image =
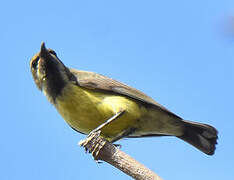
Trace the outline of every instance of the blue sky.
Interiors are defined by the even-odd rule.
[[[234,37],[226,32],[227,19],[234,14],[234,1],[229,0],[155,1],[105,1],[101,0],[97,1],[23,1],[7,1],[1,2],[0,11],[1,26],[0,30],[1,68],[0,74],[1,82],[0,97],[2,101],[1,106],[0,146],[0,179],[4,180],[29,179],[55,179],[59,180],[70,179],[132,179],[106,163],[96,164],[90,155],[85,153],[77,144],[84,136],[73,131],[58,114],[55,109],[37,89],[32,79],[29,67],[30,58],[39,50],[41,42],[45,41],[47,47],[54,49],[62,61],[69,67],[101,73],[128,84],[144,92],[172,111],[185,119],[211,124],[219,130],[219,139],[216,154],[210,157],[178,139],[172,137],[133,139],[121,140],[122,150],[129,154],[157,173],[166,180],[173,179],[234,179],[233,171],[234,153],[234,112],[233,108],[234,96]]]

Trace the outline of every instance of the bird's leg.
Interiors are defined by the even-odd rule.
[[[116,114],[102,124],[100,125],[96,128],[90,132],[86,139],[80,141],[79,144],[79,145],[84,147],[87,152],[91,153],[96,161],[98,159],[98,155],[100,151],[105,144],[105,142],[99,143],[99,137],[101,133],[101,130],[105,127],[124,114],[125,110],[124,110],[122,111],[121,111]],[[96,143],[92,143],[95,142],[96,140]]]
[[[121,134],[115,137],[111,142],[112,143],[113,143],[125,137],[126,137],[135,132],[136,128],[129,128],[127,129]],[[122,147],[121,144],[113,144],[114,146],[120,149]]]
[[[120,135],[115,137],[111,142],[112,143],[113,143],[123,138],[128,136],[136,131],[136,128],[129,128],[127,129],[121,134]],[[121,145],[117,144],[113,144],[117,147],[120,147],[121,149]]]
[[[123,115],[125,111],[123,111],[125,110],[121,111],[116,114],[102,124],[98,126],[98,127],[91,131],[88,136],[92,133],[100,131],[106,126],[118,118]]]

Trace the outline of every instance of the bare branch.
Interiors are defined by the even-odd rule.
[[[117,168],[125,173],[130,176],[137,180],[162,180],[159,176],[149,169],[128,155],[114,146],[114,145],[110,143],[106,140],[100,136],[100,131],[96,132],[94,132],[89,135],[85,140],[81,140],[79,144],[92,154],[95,160],[101,160],[106,162]]]

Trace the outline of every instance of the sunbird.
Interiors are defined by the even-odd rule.
[[[112,143],[123,138],[132,138],[156,136],[175,136],[187,142],[208,155],[213,155],[217,143],[218,133],[216,129],[209,125],[185,120],[175,114],[164,107],[148,96],[138,90],[127,85],[102,75],[92,72],[78,70],[66,67],[58,57],[54,50],[46,48],[43,41],[39,52],[33,56],[30,62],[30,67],[34,81],[37,86],[54,106],[70,127],[78,132],[85,134],[89,134],[93,130],[104,123],[109,119],[114,117],[115,120],[103,126],[100,135],[107,140]]]

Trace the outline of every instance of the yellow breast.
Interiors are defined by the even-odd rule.
[[[111,94],[103,91],[96,91],[89,89],[83,88],[72,84],[68,84],[63,90],[62,94],[56,98],[56,102],[55,106],[58,111],[70,126],[71,126],[78,131],[87,134],[101,124],[110,118],[121,110],[125,110],[126,112],[123,116],[106,127],[102,130],[102,134],[107,137],[114,137],[122,133],[126,129],[135,125],[134,121],[140,118],[140,110],[138,104],[134,101],[126,97],[115,94]]]

